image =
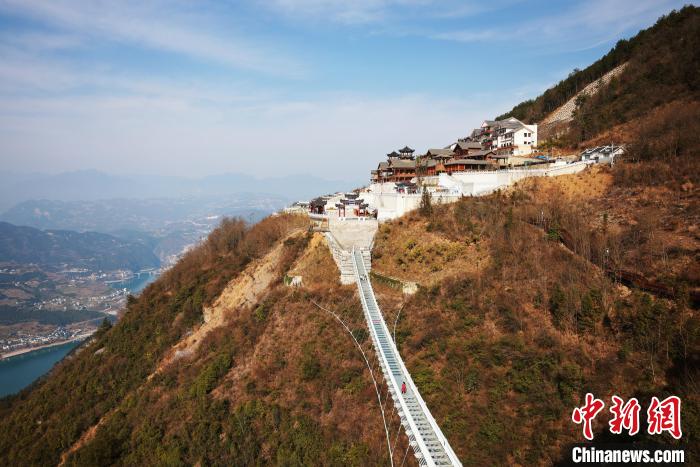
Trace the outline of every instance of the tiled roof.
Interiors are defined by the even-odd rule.
[[[436,148],[434,149],[429,149],[426,154],[426,155],[431,156],[446,156],[450,157],[454,156],[454,152],[450,149],[442,149]]]
[[[452,159],[452,160],[445,162],[445,166],[454,165],[489,165],[491,164],[487,161],[468,159]]]
[[[483,149],[482,150],[469,154],[470,157],[479,156],[486,156],[493,153],[493,150]]]
[[[481,143],[477,142],[467,142],[461,141],[456,143],[456,147],[458,147],[463,150],[476,149],[481,149]]]
[[[390,164],[390,167],[395,168],[413,168],[416,166],[416,162],[413,160],[409,160],[400,159],[396,160],[392,160]]]
[[[327,202],[327,200],[325,200],[319,197],[314,199],[310,202],[310,206],[314,207],[319,206],[325,206]]]

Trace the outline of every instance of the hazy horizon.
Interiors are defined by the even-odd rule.
[[[292,173],[342,180],[362,180],[385,154],[406,144],[420,151],[443,146],[468,133],[485,118],[491,118],[536,95],[572,72],[595,61],[620,39],[631,36],[683,2],[673,0],[532,2],[501,0],[494,2],[411,0],[276,0],[269,2],[195,2],[155,0],[97,3],[84,0],[0,0],[0,167],[3,171],[63,173],[87,168],[117,175],[132,173],[199,177],[224,173],[241,173],[258,177],[277,177]]]
[[[41,170],[27,171],[19,170],[3,171],[2,176],[52,177],[75,174],[96,174],[122,178],[144,178],[149,177],[198,180],[225,175],[242,176],[255,178],[260,180],[295,177],[313,177],[329,181],[339,181],[342,179],[330,177],[325,177],[309,172],[286,173],[278,176],[273,176],[264,174],[254,174],[243,171],[231,170],[223,172],[216,172],[197,174],[189,174],[173,175],[149,172],[100,170],[94,167],[88,167],[65,170],[58,169],[54,171]],[[368,179],[369,170],[361,176]],[[347,180],[350,181],[359,181],[357,180]]]
[[[36,202],[44,200],[68,202],[84,201],[88,202],[121,199],[161,199],[212,198],[223,199],[234,195],[250,195],[254,198],[267,195],[282,199],[288,202],[307,199],[324,194],[357,188],[366,184],[366,179],[348,180],[328,179],[312,174],[290,174],[277,177],[263,177],[231,172],[213,174],[202,176],[193,175],[189,176],[149,174],[111,174],[107,172],[86,169],[55,174],[29,173],[0,173],[0,216],[10,209],[30,201]]]

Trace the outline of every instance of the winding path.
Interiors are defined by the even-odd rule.
[[[462,465],[437,424],[419,393],[397,349],[379,308],[364,264],[362,251],[353,248],[352,253],[354,274],[368,327],[380,362],[383,373],[404,428],[419,465],[436,466],[458,466]],[[405,381],[407,389],[405,394],[401,394],[401,386]]]

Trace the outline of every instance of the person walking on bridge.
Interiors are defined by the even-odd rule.
[[[406,384],[404,380],[402,383],[401,390],[402,394],[405,394],[407,389],[406,386]]]

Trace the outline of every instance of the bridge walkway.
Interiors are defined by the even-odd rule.
[[[435,466],[458,466],[462,465],[428,409],[413,381],[397,349],[379,308],[368,276],[362,250],[352,249],[353,269],[365,316],[375,349],[378,355],[384,376],[413,451],[420,465]],[[402,383],[406,384],[406,394],[401,394]]]

